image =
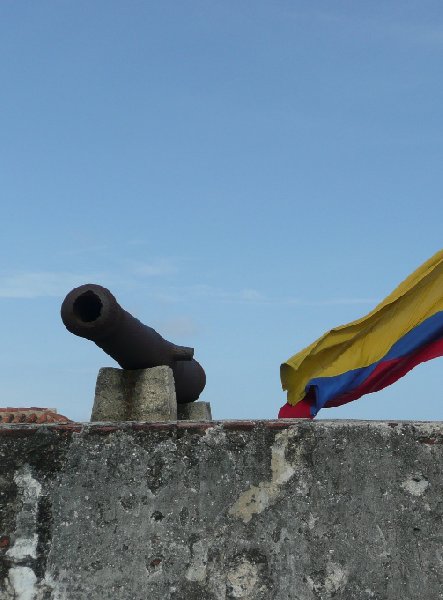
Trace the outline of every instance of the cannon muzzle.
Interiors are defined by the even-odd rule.
[[[149,368],[164,365],[170,366],[174,374],[177,402],[184,403],[196,401],[206,385],[206,377],[203,368],[193,357],[194,352],[193,348],[176,345],[166,340],[152,328],[143,324],[120,306],[111,292],[104,287],[94,284],[86,284],[72,290],[66,297],[61,308],[61,317],[68,331],[78,336],[91,340],[117,362],[123,369],[130,370]]]

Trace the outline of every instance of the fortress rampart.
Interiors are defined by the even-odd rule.
[[[191,422],[184,421],[168,423],[12,424],[0,425],[0,598],[7,600],[145,600],[226,600],[230,599],[271,600],[437,600],[443,597],[443,424],[407,422],[295,421],[261,421]]]

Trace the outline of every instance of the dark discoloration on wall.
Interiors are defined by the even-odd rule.
[[[269,600],[443,599],[443,424],[419,423],[329,422],[273,422],[75,424],[42,426],[14,425],[0,427],[0,572],[0,598],[35,600],[120,599],[229,600],[234,599]]]

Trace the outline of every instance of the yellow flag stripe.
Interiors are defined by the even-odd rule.
[[[364,317],[345,325],[332,329],[306,348],[293,356],[281,365],[281,378],[283,389],[288,390],[288,402],[293,405],[303,399],[306,385],[311,378],[334,376],[350,370],[368,366],[381,359],[398,340],[426,319],[443,309],[443,250],[437,253],[417,269],[371,312]]]

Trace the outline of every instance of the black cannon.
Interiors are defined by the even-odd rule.
[[[176,345],[166,340],[152,328],[143,324],[122,308],[108,289],[96,284],[86,284],[72,290],[66,297],[61,308],[61,317],[68,331],[78,336],[91,340],[108,354],[125,370],[143,369],[164,365],[170,366],[174,375],[177,403],[187,403],[197,400],[205,386],[206,378],[203,368],[193,357],[194,349]]]

